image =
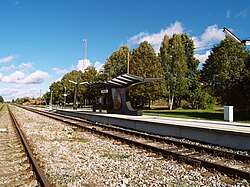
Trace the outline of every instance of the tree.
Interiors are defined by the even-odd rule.
[[[4,101],[3,97],[1,95],[0,97],[0,103],[3,103]]]
[[[16,101],[17,104],[23,104],[24,102],[24,98],[17,98]]]
[[[160,61],[164,71],[164,76],[166,87],[168,91],[169,99],[170,110],[172,110],[173,105],[175,97],[182,96],[187,86],[187,77],[186,79],[187,66],[185,53],[185,49],[183,45],[181,35],[174,34],[172,38],[169,39],[169,37],[165,36],[162,42],[160,49],[159,58],[160,56]]]
[[[86,85],[81,85],[79,94],[80,98],[80,102],[81,101],[85,103],[86,100],[88,104],[90,104],[94,101],[97,94],[97,91],[90,86]],[[104,81],[104,80],[100,73],[93,67],[88,67],[84,72],[82,75],[82,80],[88,82],[95,82]]]
[[[200,78],[200,74],[198,70],[199,60],[194,57],[194,43],[192,39],[186,34],[182,34],[181,36],[182,40],[182,43],[184,47],[185,53],[185,60],[187,64],[187,70],[186,74],[187,82],[187,88],[184,94],[184,99],[189,102],[192,108],[199,108],[198,100],[200,102],[198,98],[202,98],[199,96],[204,95],[200,92],[202,92],[201,85],[199,80]]]
[[[130,64],[130,73],[144,78],[162,78],[162,68],[159,59],[151,45],[146,41],[144,41],[135,49],[132,52]],[[145,100],[155,99],[162,95],[163,89],[163,85],[161,81],[156,81],[144,84],[143,84],[132,88],[129,96],[131,97],[132,103],[134,105],[138,105],[135,103],[139,103],[138,99],[141,99],[141,105],[144,106]]]
[[[63,103],[63,90],[64,88],[61,82],[62,81],[56,81],[58,82],[53,82],[49,88],[50,88],[50,91],[52,91],[52,103],[54,104],[58,104]]]
[[[108,57],[107,61],[104,66],[104,74],[108,75],[107,76],[107,80],[108,78],[109,80],[125,73],[127,73],[127,66],[128,56],[129,50],[127,46],[121,46],[118,51],[113,52],[109,58]]]
[[[71,72],[66,74],[62,77],[61,84],[62,90],[65,86],[66,87],[67,101],[68,102],[73,102],[74,98],[74,93],[75,87],[76,85],[68,81],[70,80],[79,83],[84,82],[83,77],[83,73],[82,71],[72,70]],[[78,88],[77,101],[79,101],[81,94],[85,91],[81,90],[83,89],[81,84],[81,86],[78,85]]]
[[[221,41],[219,45],[214,47],[210,55],[206,61],[201,72],[201,79],[204,86],[209,88],[213,95],[217,97],[222,105],[223,104],[232,105],[235,100],[234,94],[239,90],[233,88],[238,87],[239,83],[242,82],[247,72],[246,63],[247,52],[245,47],[241,44],[235,41],[228,37]]]
[[[233,105],[237,112],[240,112],[243,117],[245,114],[246,119],[250,120],[250,114],[249,116],[250,110],[250,91],[249,93],[250,87],[250,53],[248,50],[247,53],[245,63],[246,67],[245,68],[246,71],[243,75],[242,73],[242,78],[235,82],[231,88],[229,88],[230,96],[232,106]]]

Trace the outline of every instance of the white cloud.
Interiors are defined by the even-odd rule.
[[[56,67],[52,69],[57,75],[62,75],[68,72],[67,71],[66,69],[61,69]]]
[[[24,71],[30,70],[32,67],[33,69],[33,67],[32,63],[23,63],[19,65],[19,68],[23,70]]]
[[[181,34],[185,31],[181,22],[176,21],[176,22],[172,24],[168,27],[164,29],[163,29],[156,33],[150,34],[147,32],[141,32],[137,35],[133,36],[127,40],[127,45],[131,47],[132,46],[137,45],[144,41],[148,41],[153,47],[156,52],[158,52],[162,41],[165,35],[167,35],[171,38],[173,34]],[[214,25],[208,26],[204,32],[201,36],[196,36],[190,37],[193,39],[196,50],[197,51],[204,51],[204,49],[210,48],[215,44],[219,42],[225,38],[225,34],[223,33],[223,29],[218,27],[215,23]],[[207,58],[211,51],[207,51],[203,54],[196,54],[196,58],[199,59],[200,62],[204,62]],[[228,16],[230,16],[230,9],[227,13]]]
[[[228,10],[226,13],[226,18],[230,18],[231,14],[231,10]]]
[[[196,52],[195,57],[203,64],[208,57],[211,51],[207,49],[211,49],[213,46],[214,45],[218,43],[225,38],[225,35],[222,28],[218,28],[218,27],[215,23],[215,25],[208,26],[202,35],[197,37],[197,36],[190,37],[193,39],[195,46],[195,50]],[[202,53],[202,51],[207,51],[204,53]]]
[[[25,84],[40,84],[44,82],[44,81],[50,77],[50,76],[47,72],[43,72],[43,71],[38,70],[34,72],[29,75],[24,79],[23,80],[22,82]]]
[[[96,61],[94,65],[95,69],[99,72],[102,67],[104,64],[100,63],[101,62]]]
[[[221,28],[220,30],[216,24],[215,25],[209,26],[207,28],[203,34],[202,34],[201,38],[204,42],[209,44],[210,43],[219,41],[224,39],[225,38],[225,34],[223,33],[223,29]]]
[[[236,17],[240,17],[243,18],[247,16],[248,15],[248,11],[247,10],[244,10],[240,11],[237,15],[236,13]]]
[[[13,73],[8,76],[4,76],[1,80],[2,82],[7,83],[21,83],[23,76],[24,78],[24,73],[20,71],[17,71]]]
[[[6,88],[0,88],[0,94],[4,99],[6,101],[12,101],[10,100],[20,98],[27,97],[35,97],[35,98],[40,96],[40,88],[29,88],[25,89],[13,88],[14,87],[9,88],[5,87]]]
[[[0,73],[0,80],[1,82],[1,78],[3,77],[3,74]]]
[[[76,68],[78,69],[76,70],[81,70],[83,73],[85,69],[91,65],[90,60],[88,59],[83,59],[85,60],[82,59],[77,61],[79,62],[78,63]]]
[[[205,61],[208,57],[210,55],[211,51],[206,51],[206,53],[204,54],[196,54],[194,55],[196,59],[197,58],[201,63],[205,62]]]
[[[10,101],[13,97],[14,95],[17,99],[18,94],[20,93],[18,89],[12,88],[13,89],[5,88],[0,88],[0,94],[3,98],[5,101]]]
[[[10,61],[14,60],[14,56],[6,56],[8,57],[0,58],[0,63],[12,62]]]
[[[44,82],[44,81],[50,77],[50,76],[47,72],[43,72],[43,71],[38,70],[25,77],[24,73],[20,71],[17,71],[13,73],[8,76],[2,76],[1,81],[1,82],[6,83],[11,83],[28,84],[40,84]]]
[[[127,44],[129,46],[131,46],[139,44],[141,40],[145,37],[149,35],[148,33],[144,32],[140,32],[140,33],[134,36],[132,36],[132,37],[128,39]]]
[[[11,66],[8,66],[0,68],[0,71],[5,71],[6,72],[12,70],[16,68],[14,65],[9,65]]]
[[[166,28],[161,30],[157,33],[150,34],[146,32],[142,32],[128,39],[127,44],[129,46],[137,45],[144,41],[147,41],[152,45],[156,52],[158,52],[162,41],[165,35],[167,35],[171,38],[173,34],[182,34],[184,29],[181,22],[176,21],[175,23]]]
[[[62,80],[63,76],[58,78],[54,81],[52,82],[60,82]]]
[[[209,25],[203,34],[199,37],[192,37],[193,40],[195,45],[195,49],[200,48],[200,50],[207,47],[209,45],[213,44],[222,40],[225,38],[225,34],[223,33],[223,29],[218,28],[217,24],[210,26]]]
[[[71,70],[79,70],[83,72],[84,72],[86,68],[91,66],[94,67],[97,71],[101,71],[100,70],[102,67],[103,65],[104,64],[98,61],[95,62],[94,65],[90,65],[92,64],[89,59],[85,59],[85,60],[80,59],[79,61],[78,59],[78,63],[76,67],[73,65],[71,66]]]

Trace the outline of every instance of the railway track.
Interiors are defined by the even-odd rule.
[[[0,110],[0,117],[1,121],[0,126],[0,143],[1,141],[0,148],[0,186],[43,186],[47,187],[49,185],[45,178],[36,161],[20,128],[19,129],[19,125],[10,109],[7,105],[3,105]]]
[[[23,107],[23,108],[54,119],[64,122],[68,124],[94,133],[121,141],[131,145],[138,146],[156,153],[168,158],[170,157],[176,160],[200,167],[204,167],[210,170],[214,171],[218,171],[226,174],[234,178],[240,177],[249,181],[250,179],[250,156],[244,155],[222,150],[184,142],[148,134],[117,127],[109,125],[99,124],[81,119],[73,117],[66,116],[49,112],[37,110],[31,108]]]

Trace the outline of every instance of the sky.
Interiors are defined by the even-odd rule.
[[[233,33],[241,39],[250,39],[250,4],[249,0],[171,0],[128,0],[124,1],[120,0],[10,0],[0,0],[0,94],[6,102],[16,98],[29,97],[39,97],[49,90],[49,86],[54,82],[60,80],[64,74],[71,72],[73,70],[83,70],[88,66],[92,66],[99,70],[109,56],[123,45],[127,45],[130,50],[134,49],[143,41],[149,41],[157,54],[163,38],[166,34],[171,37],[175,33],[179,34],[186,33],[194,40],[195,46],[195,56],[200,60],[200,69],[210,53],[212,47],[225,38],[223,31],[223,27],[230,29]],[[83,41],[85,38],[87,42],[86,59],[84,59],[84,46]]]

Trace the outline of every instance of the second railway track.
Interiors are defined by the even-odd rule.
[[[81,119],[52,113],[33,109],[24,107],[26,109],[69,124],[88,131],[98,134],[116,139],[123,142],[143,148],[164,156],[165,157],[172,157],[176,160],[197,166],[202,166],[211,170],[214,170],[225,173],[229,175],[234,178],[239,177],[245,179],[250,180],[250,156],[212,148],[210,148],[194,144],[191,144],[175,140],[168,139],[161,137],[147,134],[140,132],[125,129],[108,125],[98,124]]]
[[[22,132],[19,127],[19,125],[10,109],[4,104],[1,109],[0,138],[0,186],[49,186],[33,155],[25,138]]]

